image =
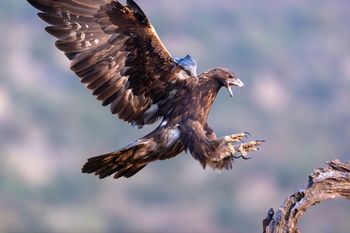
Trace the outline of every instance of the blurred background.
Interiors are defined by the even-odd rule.
[[[215,66],[228,66],[245,82],[246,88],[235,92],[232,100],[224,90],[219,95],[210,116],[210,123],[219,136],[244,131],[249,131],[254,139],[266,139],[267,143],[248,161],[237,160],[232,171],[218,172],[203,168],[187,153],[173,159],[152,164],[130,179],[99,179],[91,175],[81,174],[80,169],[87,158],[112,151],[125,145],[153,129],[155,125],[138,130],[119,120],[109,112],[109,108],[103,108],[70,71],[68,60],[54,46],[54,39],[43,30],[45,25],[36,15],[37,11],[25,1],[1,0],[0,5],[0,62],[0,232],[132,232],[237,233],[262,232],[262,221],[270,207],[278,208],[287,196],[304,186],[312,169],[324,166],[325,161],[338,158],[344,161],[350,160],[350,2],[346,0],[328,1],[324,0],[266,1],[238,0],[215,1],[203,0],[180,1],[138,0],[139,4],[149,17],[164,43],[173,54],[180,57],[189,54],[196,58],[201,72]],[[337,233],[350,231],[350,203],[343,200],[333,200],[309,209],[299,226],[302,232]]]

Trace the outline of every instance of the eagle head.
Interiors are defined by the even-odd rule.
[[[230,70],[226,68],[214,68],[209,72],[212,73],[212,77],[219,83],[220,87],[226,87],[231,97],[233,97],[232,87],[244,87],[244,83]]]

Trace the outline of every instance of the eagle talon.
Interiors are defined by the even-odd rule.
[[[237,147],[238,146],[234,146],[229,142],[226,143],[226,144],[231,154],[231,155],[234,159],[238,159],[242,157],[241,155],[236,155],[238,154],[237,151],[239,151]]]
[[[234,134],[227,136],[225,136],[225,141],[228,142],[232,143],[233,142],[240,142],[244,143],[243,139],[246,138],[248,138],[250,135],[251,134],[247,132],[243,132],[243,133]]]
[[[228,148],[232,156],[235,157],[236,152],[237,152],[235,148],[231,143],[227,143]]]
[[[245,160],[248,160],[252,158],[250,157],[248,157],[248,153],[253,151],[257,151],[261,149],[257,146],[259,146],[264,142],[266,141],[264,140],[254,140],[256,141],[251,141],[246,143],[242,143],[234,146],[229,143],[227,143],[228,146],[233,158],[237,159],[241,158]],[[236,153],[231,153],[234,152]],[[235,155],[238,154],[240,155]]]
[[[233,155],[231,156],[235,159],[239,159],[242,158],[242,155],[236,156],[238,155]],[[243,157],[243,159],[244,159],[244,158]]]

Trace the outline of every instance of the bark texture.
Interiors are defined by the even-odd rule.
[[[268,212],[267,216],[263,221],[263,233],[300,233],[297,227],[298,220],[299,220],[308,208],[328,199],[343,198],[350,200],[350,162],[345,164],[340,162],[338,159],[330,162],[327,162],[328,166],[324,168],[320,168],[313,171],[309,178],[308,183],[306,188],[296,192],[286,199],[282,206],[276,212],[271,208]]]

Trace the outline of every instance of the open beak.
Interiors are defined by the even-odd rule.
[[[244,84],[241,80],[237,78],[238,79],[230,80],[227,84],[227,89],[231,97],[233,97],[233,93],[232,88],[233,86],[240,87],[238,88],[244,87]]]

